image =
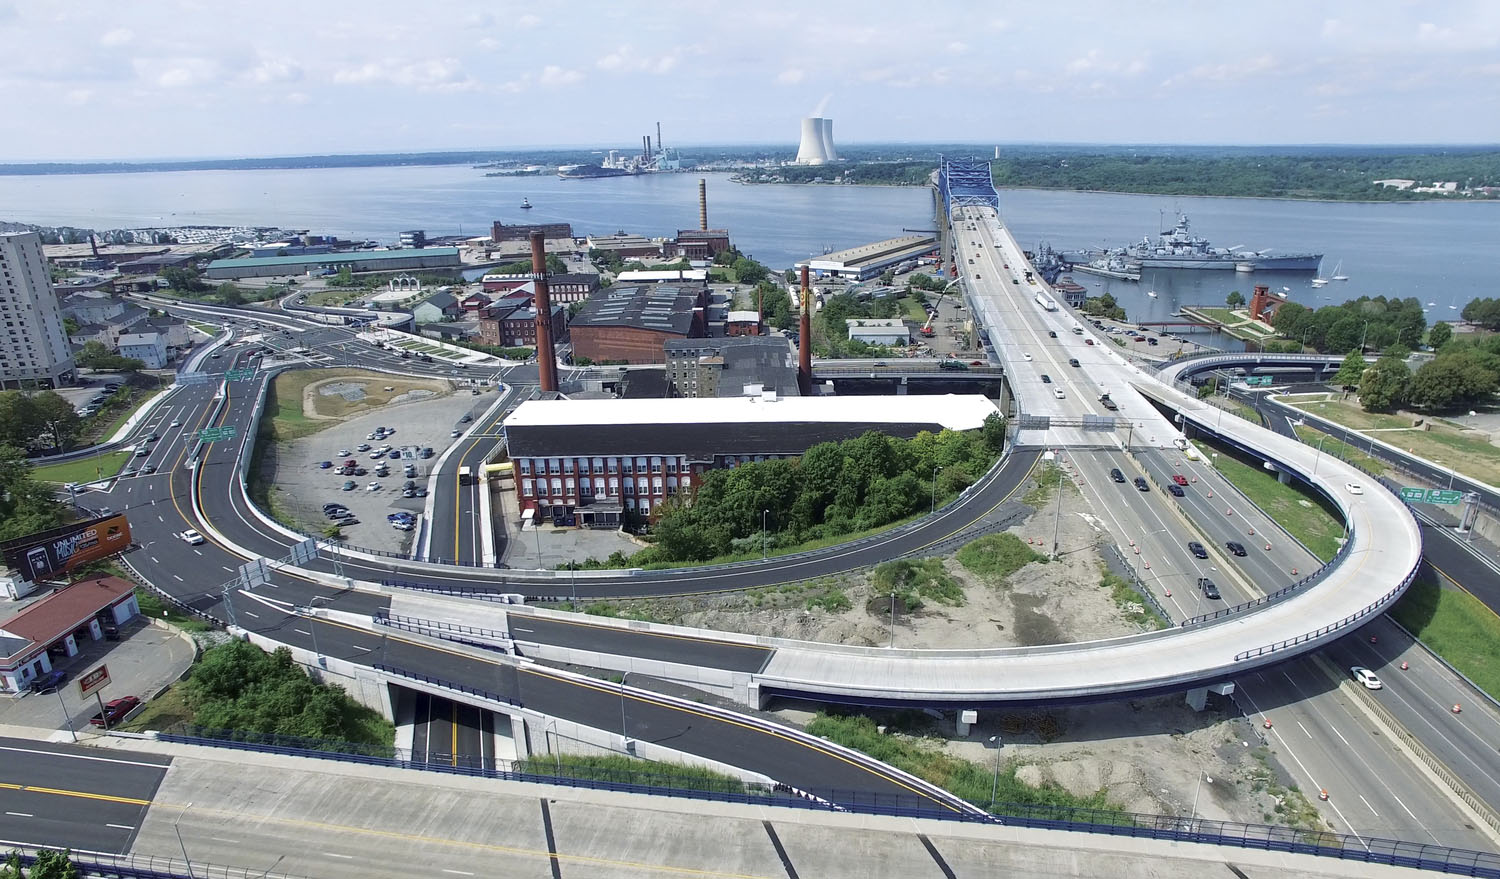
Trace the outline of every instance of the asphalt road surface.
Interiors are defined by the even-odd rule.
[[[25,845],[81,849],[119,854],[128,852],[170,762],[168,757],[118,752],[0,737],[0,840]]]

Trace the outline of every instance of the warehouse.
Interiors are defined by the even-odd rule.
[[[297,275],[327,270],[335,272],[346,266],[353,273],[421,269],[455,269],[461,266],[458,248],[426,248],[419,250],[358,251],[328,254],[312,254],[215,260],[208,265],[205,274],[210,280]]]
[[[772,392],[755,397],[575,400],[539,400],[522,403],[503,423],[504,438],[516,467],[518,505],[523,519],[542,518],[560,525],[610,526],[618,523],[623,509],[652,517],[668,500],[692,491],[706,471],[754,461],[800,456],[815,444],[853,439],[871,430],[904,439],[926,432],[978,430],[997,407],[981,395],[783,398]]]
[[[877,277],[887,270],[908,261],[913,261],[937,249],[936,237],[912,235],[896,238],[826,254],[798,262],[797,269],[806,266],[817,276],[829,276],[859,281]]]
[[[705,285],[683,285],[662,283],[639,286],[618,286],[605,289],[591,297],[572,320],[570,330],[575,360],[585,358],[597,362],[636,364],[665,363],[663,344],[670,339],[700,338],[707,335],[706,320],[708,290]]]

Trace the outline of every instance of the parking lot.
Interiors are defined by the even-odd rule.
[[[341,534],[350,545],[396,552],[409,551],[415,531],[398,531],[387,520],[388,515],[401,510],[421,517],[429,498],[402,496],[402,488],[409,478],[421,489],[430,490],[429,478],[439,458],[454,441],[452,430],[470,427],[460,421],[465,415],[476,416],[495,401],[495,388],[476,395],[466,388],[441,396],[386,405],[377,411],[333,423],[317,433],[274,448],[274,505],[282,518],[294,519],[302,530],[320,534],[332,521],[323,514],[323,504],[336,503],[346,506],[359,523],[342,527]],[[373,458],[373,452],[387,445],[398,451],[407,447],[432,448],[432,458]],[[341,476],[336,469],[350,458],[367,473]],[[394,428],[394,433],[377,440],[369,437],[379,427]],[[379,463],[387,464],[388,475],[376,475]],[[269,474],[272,454],[268,454],[262,471]],[[406,477],[405,465],[413,465],[414,476]],[[320,466],[324,460],[332,465],[326,469]],[[361,452],[361,444],[371,448]]]

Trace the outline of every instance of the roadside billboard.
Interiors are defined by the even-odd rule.
[[[132,541],[127,517],[123,514],[114,514],[17,539],[0,545],[0,551],[7,566],[16,569],[24,579],[32,581],[59,577],[86,563],[110,556],[127,548]]]

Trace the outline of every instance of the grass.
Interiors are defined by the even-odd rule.
[[[962,587],[944,568],[942,560],[938,558],[914,559],[902,559],[886,562],[876,566],[872,573],[872,585],[879,594],[899,594],[908,611],[917,610],[926,599],[948,606],[962,605],[965,600]]]
[[[338,419],[347,418],[383,407],[396,397],[414,389],[435,390],[440,395],[448,393],[434,382],[402,380],[391,376],[354,369],[335,370],[333,369],[284,371],[273,381],[266,404],[273,441],[284,442],[305,437],[338,423]],[[349,402],[340,396],[315,394],[315,409],[330,420],[310,419],[303,411],[303,395],[309,386],[339,380],[363,383],[365,396],[359,402]],[[386,392],[386,386],[394,389]]]
[[[898,300],[898,304],[904,308],[907,319],[914,321],[920,325],[924,325],[928,319],[927,313],[920,302],[914,297],[904,297]]]
[[[150,730],[165,730],[182,723],[191,723],[194,715],[193,710],[188,706],[185,695],[186,688],[180,685],[174,685],[161,695],[147,702],[139,714],[119,727],[120,730],[130,732],[144,732]]]
[[[1229,397],[1222,396],[1215,399],[1212,403],[1226,411],[1252,423],[1263,426],[1264,422],[1257,410],[1247,404]]]
[[[1017,778],[1018,761],[1010,761],[1002,765],[997,779],[992,762],[977,763],[952,756],[943,751],[939,740],[880,733],[875,720],[868,716],[819,714],[806,727],[807,732],[860,751],[919,777],[981,807],[987,807],[993,812],[1003,811],[1004,805],[1075,807],[1109,810],[1117,809],[1102,790],[1088,797],[1079,797],[1054,784],[1034,788]],[[918,731],[925,731],[932,719],[917,712],[907,712],[896,716],[894,725],[920,724]],[[996,794],[991,804],[992,784]]]
[[[738,279],[737,272],[732,266],[711,266],[709,269],[709,277],[712,282],[738,284]]]
[[[1303,425],[1294,428],[1298,437],[1306,444],[1317,447],[1321,445],[1322,453],[1332,455],[1340,459],[1357,465],[1378,475],[1384,475],[1389,468],[1384,462],[1371,456],[1340,440],[1336,439],[1309,426]]]
[[[770,546],[766,552],[767,557],[777,557],[816,550],[839,545],[882,533],[909,523],[930,514],[917,513],[900,520],[861,531],[828,536],[789,546]],[[744,552],[727,554],[703,561],[655,562],[640,566],[644,570],[666,570],[676,568],[719,565],[761,559],[761,553],[758,549]],[[950,498],[938,497],[938,506],[942,506]]]
[[[1057,488],[1061,474],[1060,468],[1055,463],[1049,463],[1044,465],[1034,478],[1037,484],[1021,499],[1022,503],[1037,508],[1044,506],[1052,499],[1053,493]],[[1072,485],[1068,480],[1062,479],[1062,485],[1066,488]]]
[[[213,628],[209,623],[185,613],[150,590],[137,588],[134,593],[142,615],[167,622],[189,632],[205,632]]]
[[[1500,642],[1500,617],[1469,592],[1456,588],[1444,588],[1436,576],[1425,572],[1411,586],[1391,611],[1392,616],[1422,642],[1492,696],[1500,695],[1500,653],[1495,648]]]
[[[1352,403],[1345,401],[1294,403],[1301,410],[1358,431],[1382,431],[1376,438],[1423,458],[1492,485],[1500,484],[1500,450],[1481,434],[1452,428],[1439,419],[1415,415],[1401,415],[1365,412]],[[1426,430],[1411,425],[1420,418],[1425,418]]]
[[[561,775],[569,778],[619,782],[680,789],[745,792],[747,788],[744,782],[733,776],[703,767],[681,763],[640,760],[619,755],[553,755],[540,754],[515,761],[515,771],[548,776]]]
[[[193,321],[188,321],[189,325],[198,330],[210,336],[216,335],[221,328],[216,325]]]
[[[1002,582],[1026,565],[1035,562],[1047,562],[1047,556],[1037,552],[1011,533],[1000,533],[981,537],[964,545],[956,554],[957,561],[968,570],[992,582]]]
[[[1152,629],[1163,629],[1168,627],[1168,622],[1158,614],[1126,580],[1101,565],[1100,587],[1109,590],[1113,601],[1121,609],[1122,615],[1125,619],[1142,627]]]
[[[116,451],[73,461],[35,467],[32,474],[37,480],[51,483],[90,482],[114,476],[133,455],[128,451]]]
[[[105,426],[95,434],[99,441],[106,441],[113,437],[130,417],[150,401],[165,391],[165,388],[159,387],[144,392],[128,406],[122,408],[112,422]]]
[[[1301,542],[1319,559],[1327,561],[1336,554],[1343,531],[1342,522],[1318,494],[1297,484],[1281,484],[1273,473],[1236,457],[1224,447],[1213,446],[1218,453],[1212,459],[1217,470],[1263,512]]]

